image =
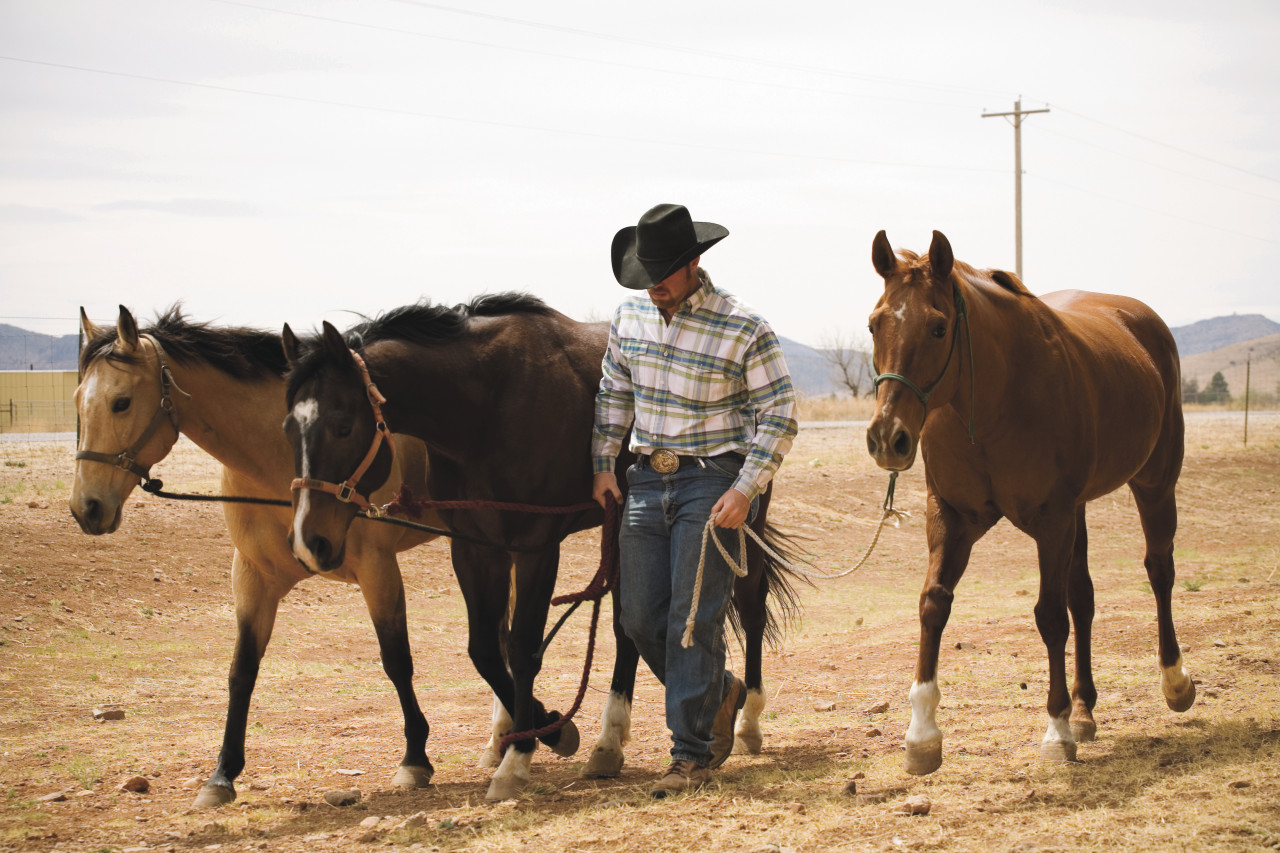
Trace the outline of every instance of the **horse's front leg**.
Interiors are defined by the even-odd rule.
[[[733,603],[741,626],[744,651],[743,678],[747,691],[747,698],[735,726],[734,753],[760,754],[764,738],[759,721],[766,705],[762,675],[763,642],[768,622],[767,601],[768,587],[764,580],[764,555],[753,540],[747,543],[749,571],[747,578],[738,578],[734,585]]]
[[[378,639],[384,670],[396,689],[404,720],[405,754],[392,780],[393,785],[404,788],[423,788],[430,785],[434,770],[425,750],[425,744],[429,734],[429,725],[420,708],[412,683],[414,670],[407,628],[406,603],[401,573],[395,556],[385,551],[367,555],[361,564],[358,580]]]
[[[234,781],[245,766],[245,739],[249,707],[261,661],[271,637],[280,601],[292,585],[267,584],[260,573],[238,549],[234,552],[232,573],[237,625],[237,637],[228,679],[229,697],[222,745],[215,771],[204,783],[193,804],[195,808],[210,808],[220,806],[235,800]]]
[[[1070,723],[1072,700],[1067,684],[1065,668],[1065,648],[1070,630],[1067,601],[1071,567],[1077,540],[1078,513],[1073,509],[1046,516],[1033,532],[1037,546],[1040,574],[1040,592],[1034,609],[1036,624],[1048,652],[1049,688],[1046,706],[1049,719],[1047,729],[1041,744],[1041,759],[1051,761],[1075,761],[1077,753],[1077,745]]]
[[[559,545],[534,553],[522,553],[516,556],[516,601],[513,609],[507,659],[514,687],[513,704],[511,708],[513,731],[522,732],[539,728],[559,718],[557,714],[548,714],[534,696],[533,684],[541,668],[541,646],[558,567]],[[515,796],[529,784],[532,753],[537,746],[534,737],[512,742],[505,754],[486,795],[488,801],[504,800]],[[579,738],[576,726],[569,720],[557,731],[541,738],[559,755],[572,755],[578,747]]]
[[[1068,584],[1068,605],[1074,630],[1075,648],[1075,676],[1072,688],[1072,707],[1070,725],[1073,737],[1077,743],[1093,741],[1096,736],[1096,723],[1092,713],[1097,701],[1097,692],[1092,673],[1091,654],[1091,629],[1095,610],[1093,585],[1089,571],[1087,553],[1087,527],[1085,521],[1085,508],[1082,504],[1077,510],[1076,531],[1071,560]]]
[[[582,772],[583,776],[589,778],[613,778],[620,775],[624,760],[623,748],[630,739],[631,715],[636,674],[639,660],[638,650],[621,626],[621,609],[618,590],[615,585],[613,592],[613,631],[615,642],[615,660],[609,693],[602,714],[601,733]]]
[[[990,527],[971,524],[930,490],[927,504],[926,527],[929,550],[929,565],[919,604],[921,635],[915,679],[910,691],[911,721],[905,736],[905,770],[914,775],[927,775],[941,767],[943,735],[936,722],[936,713],[941,697],[937,679],[937,668],[942,634],[950,615],[955,588],[966,569],[973,544]]]

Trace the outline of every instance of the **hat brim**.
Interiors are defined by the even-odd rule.
[[[718,224],[706,222],[693,222],[697,242],[684,252],[674,258],[651,261],[643,261],[636,257],[637,226],[629,226],[622,229],[615,235],[611,251],[613,271],[617,282],[627,288],[640,290],[649,289],[664,280],[681,267],[687,264],[728,235],[728,230]]]

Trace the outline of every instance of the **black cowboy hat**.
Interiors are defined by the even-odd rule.
[[[613,270],[617,281],[625,287],[633,289],[647,289],[654,286],[728,235],[728,229],[714,223],[693,221],[687,209],[683,205],[661,204],[644,213],[637,226],[622,228],[615,236],[611,248]]]

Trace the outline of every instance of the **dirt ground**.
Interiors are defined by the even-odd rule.
[[[579,722],[584,748],[571,760],[537,751],[531,789],[516,801],[485,805],[488,772],[474,766],[488,736],[491,696],[466,659],[464,611],[440,542],[403,555],[419,698],[433,728],[427,745],[437,773],[431,789],[404,792],[389,785],[402,749],[401,718],[357,589],[317,578],[286,598],[255,692],[238,801],[215,811],[193,810],[194,787],[215,765],[226,707],[226,677],[234,634],[229,575],[231,547],[218,506],[169,502],[135,491],[118,533],[97,538],[81,534],[66,508],[73,463],[69,443],[0,445],[0,851],[245,850],[777,850],[1234,850],[1280,848],[1280,416],[1253,414],[1245,448],[1237,416],[1198,416],[1189,422],[1173,614],[1199,696],[1187,714],[1169,712],[1159,690],[1153,603],[1142,566],[1142,534],[1127,490],[1097,501],[1089,510],[1091,557],[1099,613],[1094,633],[1098,742],[1081,745],[1077,764],[1039,762],[1047,681],[1045,655],[1032,618],[1037,579],[1032,543],[1003,522],[979,544],[959,589],[940,664],[944,767],[926,778],[902,771],[902,746],[918,638],[916,603],[924,568],[923,475],[918,468],[900,478],[897,505],[913,514],[898,529],[887,529],[869,563],[854,575],[803,590],[804,619],[764,661],[768,700],[763,754],[733,757],[704,791],[658,802],[645,795],[669,748],[657,682],[641,673],[626,767],[619,780],[585,781],[577,774],[596,734],[612,661],[611,643],[599,650]],[[887,479],[866,457],[861,428],[805,428],[778,477],[775,521],[805,539],[823,572],[852,566],[870,543]],[[548,654],[538,691],[550,707],[566,707],[576,691],[587,632],[586,610],[574,615]],[[171,490],[214,491],[217,465],[185,441],[157,470]],[[558,591],[579,590],[595,571],[598,541],[588,532],[566,547]],[[326,791],[359,788],[356,806],[330,807]],[[901,816],[908,795],[930,799],[928,815]],[[135,775],[148,780],[145,794],[120,790]],[[124,711],[122,720],[94,721],[93,709]]]

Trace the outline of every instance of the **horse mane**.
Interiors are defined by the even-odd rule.
[[[238,379],[251,380],[283,376],[287,366],[278,334],[248,327],[220,327],[207,322],[193,322],[183,315],[180,304],[175,304],[139,332],[155,338],[174,361],[183,364],[204,363]],[[118,338],[117,328],[112,326],[85,342],[80,354],[79,365],[82,372],[97,358],[125,364],[137,364],[141,360],[135,353],[122,353],[115,349]]]
[[[452,339],[461,335],[471,317],[489,317],[513,314],[546,314],[554,311],[540,299],[522,291],[480,295],[470,302],[448,307],[431,303],[427,300],[393,309],[353,327],[343,334],[349,345],[357,349],[379,341],[396,340],[423,344]]]
[[[971,283],[989,281],[1012,294],[1035,297],[1016,274],[1002,270],[978,270],[966,262],[956,259],[952,268],[960,273],[962,280]],[[908,249],[898,249],[897,254],[904,260],[913,265],[919,265],[921,257],[918,253]]]

